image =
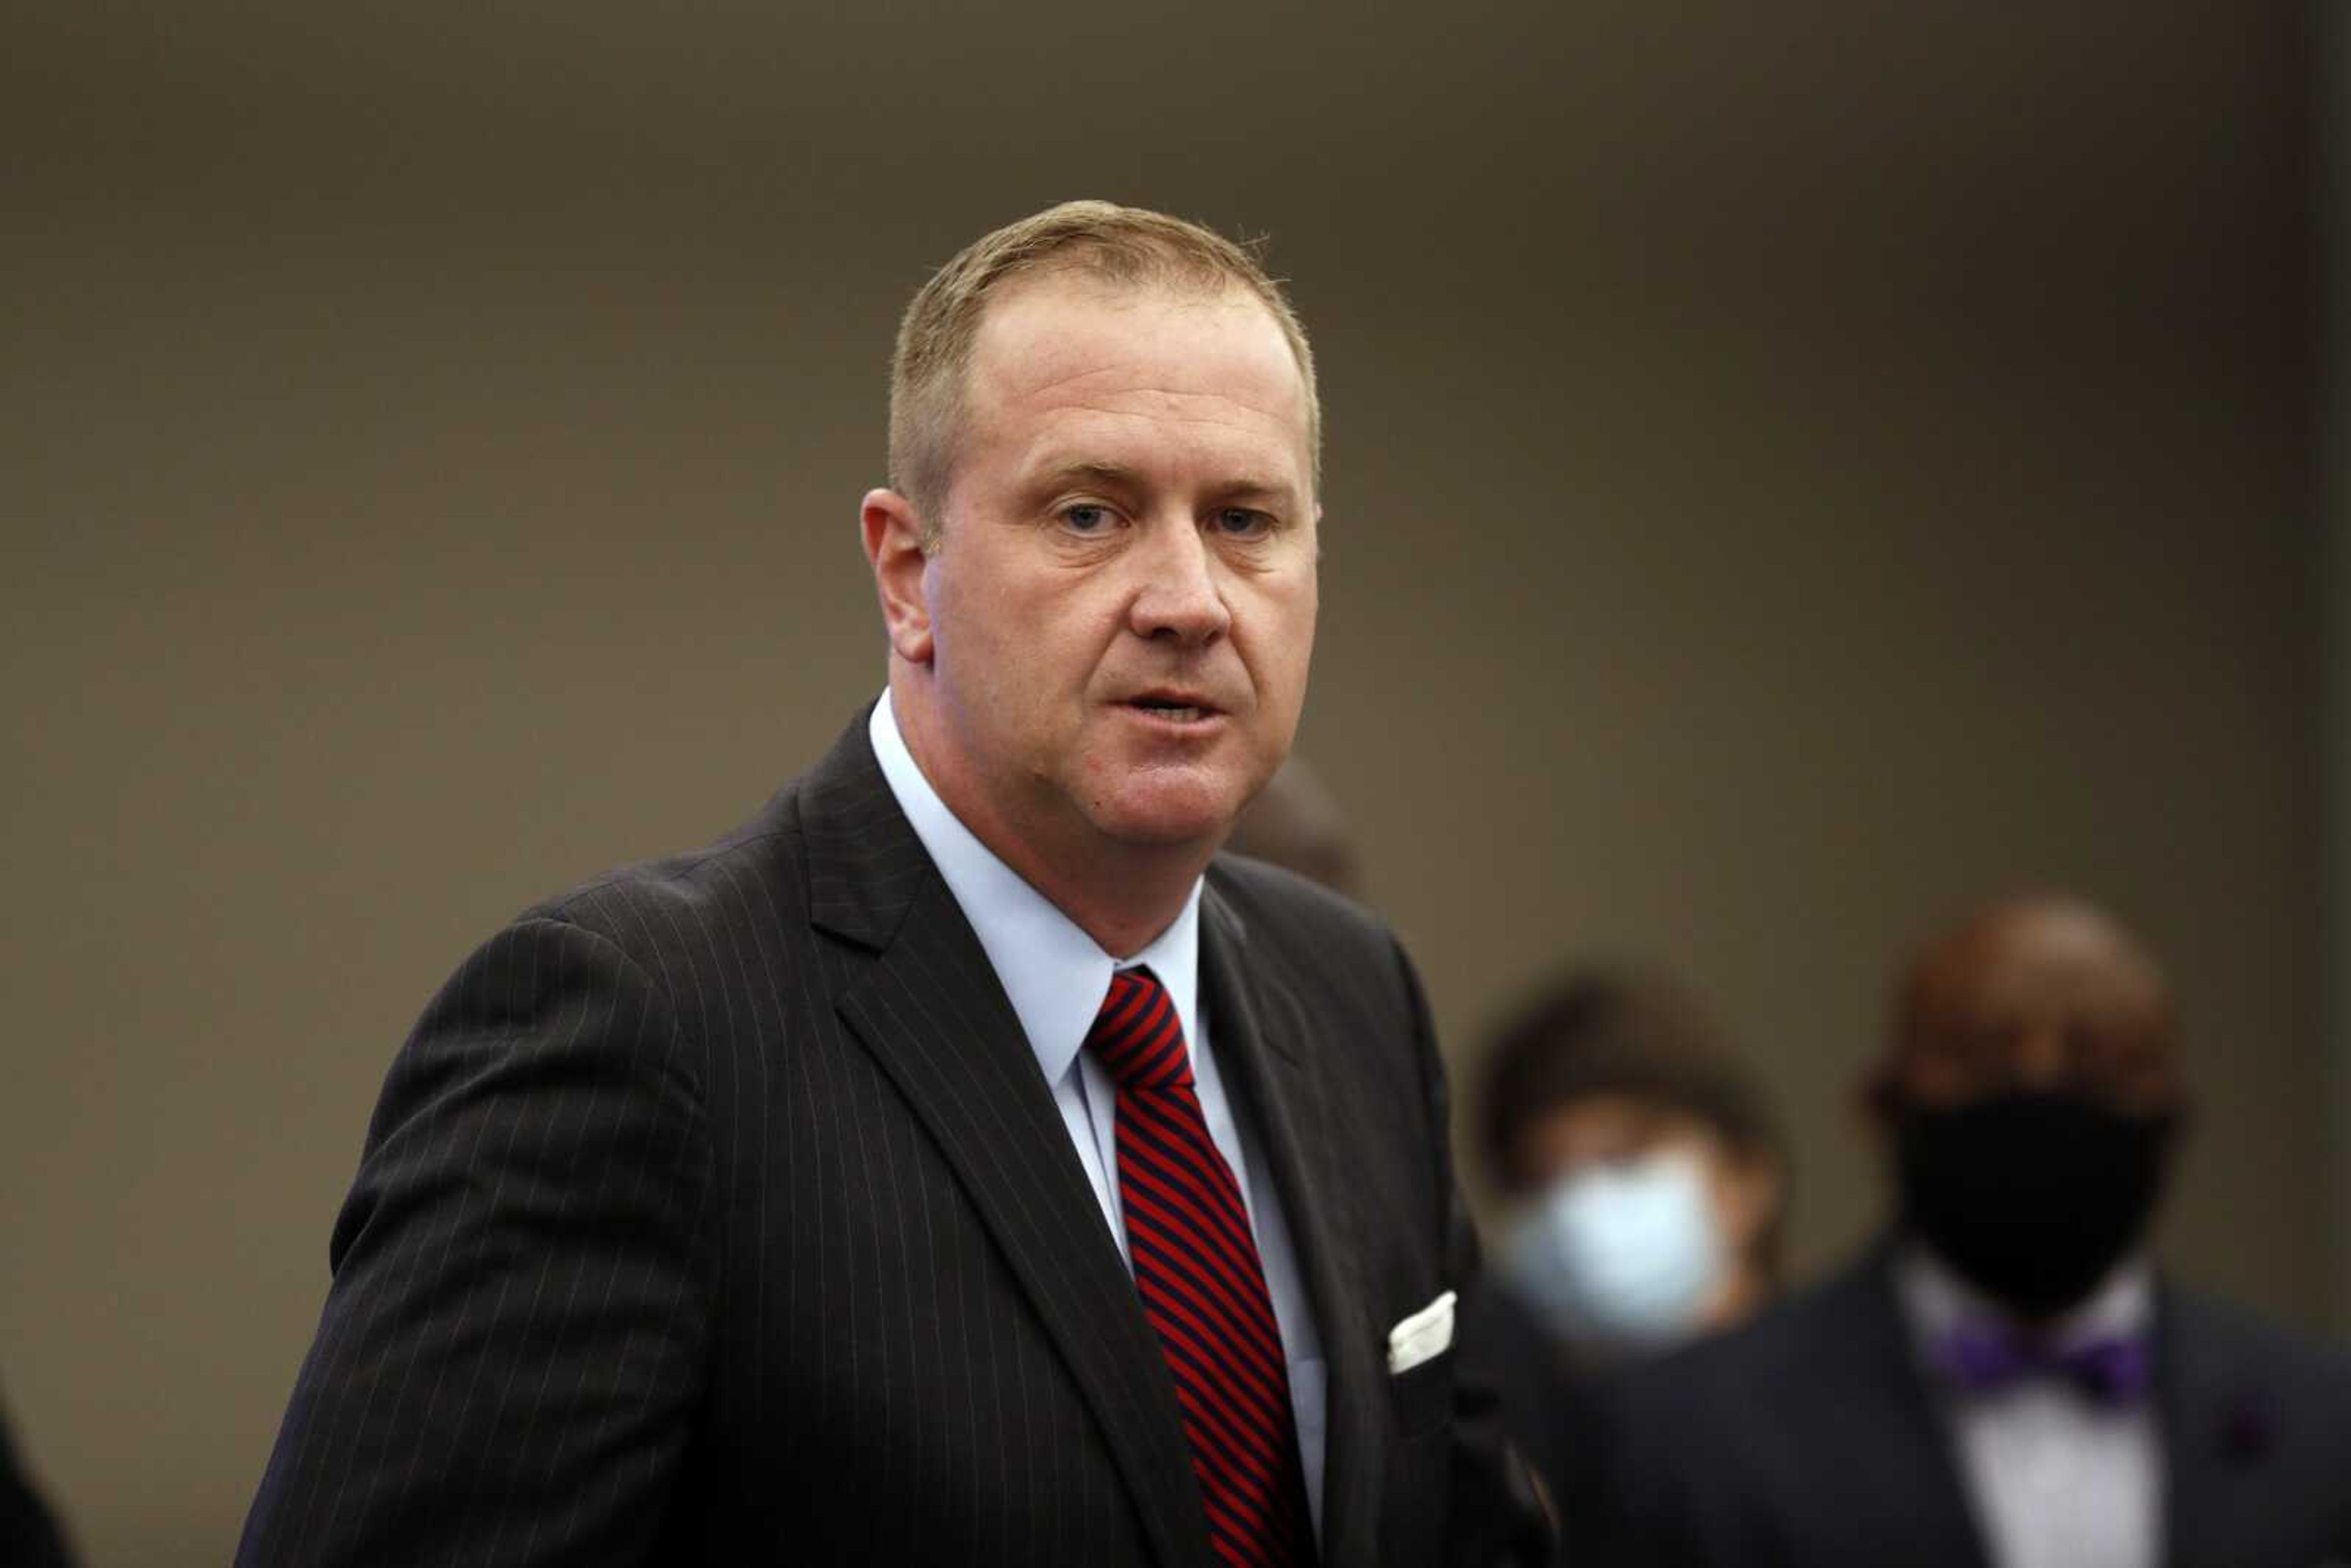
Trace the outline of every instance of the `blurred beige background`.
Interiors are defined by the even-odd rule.
[[[1270,235],[1320,347],[1331,426],[1324,626],[1302,745],[1357,819],[1377,901],[1411,941],[1462,1069],[1488,1019],[1569,955],[1646,956],[1683,973],[1766,1062],[1800,1145],[1798,1257],[1814,1266],[1868,1233],[1876,1191],[1846,1105],[1896,956],[1961,904],[2022,882],[2061,882],[2112,901],[2175,961],[2206,1103],[2168,1232],[2184,1272],[2306,1325],[2343,1322],[2351,1269],[2325,1033],[2326,582],[2318,507],[2314,113],[2301,6],[1426,7],[1374,14],[887,7],[149,5],[90,0],[13,12],[0,64],[0,573],[8,1071],[0,1101],[0,1386],[27,1450],[97,1564],[219,1563],[229,1554],[326,1285],[325,1243],[381,1072],[414,1012],[467,947],[525,902],[611,863],[704,841],[815,756],[881,684],[883,650],[853,517],[882,466],[886,359],[895,312],[929,268],[983,229],[1057,198],[1103,193]]]

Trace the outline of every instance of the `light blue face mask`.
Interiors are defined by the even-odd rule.
[[[1632,1161],[1578,1171],[1552,1185],[1510,1228],[1500,1252],[1501,1271],[1516,1291],[1562,1339],[1588,1349],[1635,1351],[1661,1347],[1693,1333],[1723,1273],[1722,1249],[1714,1225],[1705,1167],[1696,1152],[1668,1149]]]

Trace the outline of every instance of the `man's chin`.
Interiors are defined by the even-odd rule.
[[[1115,843],[1138,850],[1180,851],[1189,848],[1209,852],[1227,837],[1245,800],[1232,790],[1179,791],[1154,790],[1100,802],[1091,814],[1097,831]]]

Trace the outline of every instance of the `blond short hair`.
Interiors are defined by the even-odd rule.
[[[1172,288],[1210,294],[1236,287],[1267,308],[1287,340],[1302,379],[1310,454],[1319,485],[1321,426],[1313,360],[1304,330],[1280,284],[1262,267],[1255,245],[1238,245],[1199,225],[1160,213],[1092,199],[1063,203],[996,230],[970,245],[934,274],[913,298],[901,321],[892,366],[889,469],[891,485],[915,503],[926,549],[937,541],[972,347],[991,294],[1013,278],[1064,268],[1113,287]]]

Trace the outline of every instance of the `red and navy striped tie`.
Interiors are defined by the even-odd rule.
[[[1246,1565],[1310,1563],[1313,1556],[1290,1395],[1280,1333],[1240,1188],[1206,1127],[1179,1017],[1165,987],[1146,967],[1117,972],[1086,1042],[1116,1086],[1115,1138],[1121,1198],[1136,1286],[1147,1320],[1159,1338],[1181,1409],[1215,1551],[1223,1562]]]

